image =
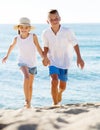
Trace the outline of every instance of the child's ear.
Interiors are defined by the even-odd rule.
[[[61,21],[61,17],[59,17],[59,21]]]

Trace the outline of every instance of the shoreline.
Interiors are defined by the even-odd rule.
[[[100,102],[96,103],[84,103],[74,104],[70,104],[54,107],[50,106],[42,107],[35,107],[28,109],[23,108],[14,110],[15,109],[0,109],[0,130],[100,130]]]

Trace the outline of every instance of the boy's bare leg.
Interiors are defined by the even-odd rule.
[[[53,102],[54,104],[52,105],[57,105],[58,103],[58,76],[56,74],[52,74],[51,77],[52,78],[51,83],[51,91]]]
[[[62,100],[62,94],[66,88],[66,82],[60,80],[59,90],[58,95],[58,102],[61,102]]]

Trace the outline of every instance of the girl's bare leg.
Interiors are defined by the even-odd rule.
[[[32,97],[33,87],[34,75],[30,74],[29,75],[29,102],[31,102]]]
[[[28,68],[26,66],[22,66],[21,69],[24,75],[24,86],[23,84],[24,88],[24,92],[26,104],[25,106],[28,108],[30,107],[30,103],[29,90],[29,82],[30,76],[29,75]]]

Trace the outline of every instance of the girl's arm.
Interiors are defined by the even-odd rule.
[[[39,44],[37,36],[34,34],[33,37],[34,42],[36,46],[39,53],[43,59],[43,61],[42,61],[44,66],[48,66],[46,65],[50,64],[50,62],[46,55],[42,50]]]
[[[33,36],[33,40],[39,53],[42,58],[44,58],[42,49],[41,48],[39,44],[37,36],[34,34]]]
[[[13,42],[8,49],[6,56],[3,58],[2,63],[5,63],[13,49],[16,44],[17,38],[15,38]]]

